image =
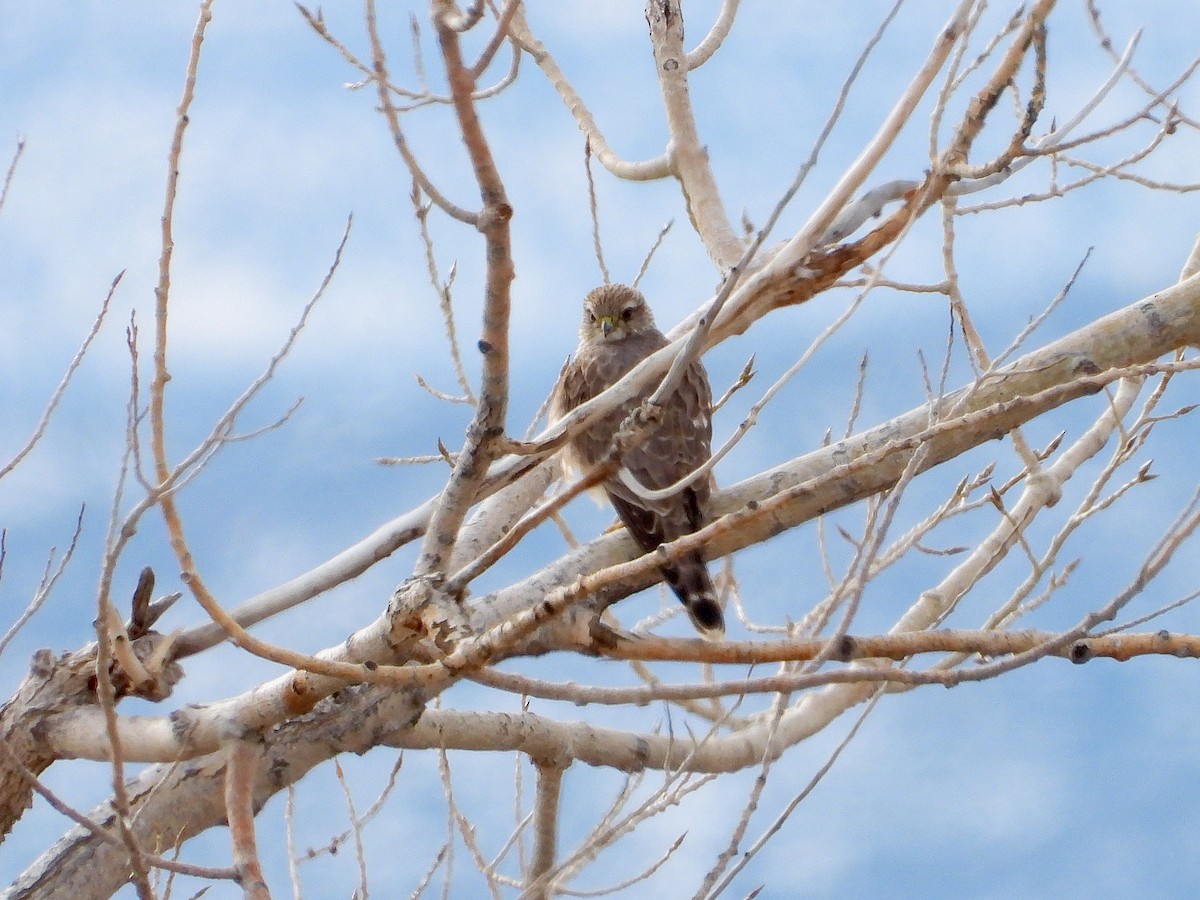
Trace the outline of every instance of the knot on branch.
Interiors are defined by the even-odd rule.
[[[629,633],[620,631],[603,621],[601,614],[594,609],[586,608],[577,608],[568,611],[565,617],[568,623],[573,622],[578,623],[586,633],[586,639],[577,645],[582,650],[596,656],[603,655],[603,651],[611,651],[616,649],[622,641],[632,639]]]
[[[506,226],[512,217],[513,211],[512,207],[509,203],[501,201],[485,204],[478,215],[476,225],[478,232],[485,234],[497,228]]]
[[[852,636],[847,634],[842,636],[835,650],[835,655],[838,660],[844,662],[848,662],[855,658],[858,652],[858,646],[857,642]]]
[[[473,633],[462,606],[431,577],[416,577],[403,582],[393,593],[388,606],[390,625],[387,641],[400,659],[426,662],[441,658]]]
[[[1090,661],[1094,656],[1094,651],[1090,641],[1086,640],[1079,640],[1071,645],[1069,652],[1069,657],[1070,661],[1076,664],[1080,664]]]
[[[90,654],[95,662],[88,686],[92,698],[98,686],[96,674],[101,658],[107,661],[107,676],[116,700],[131,695],[156,702],[170,697],[174,686],[183,677],[183,670],[174,660],[176,639],[174,635],[166,635],[150,630],[181,596],[178,592],[153,601],[155,578],[152,568],[146,566],[141,572],[133,594],[129,621],[122,623],[111,604],[103,604],[100,617],[95,624],[106,631],[111,656],[103,656],[98,645]]]
[[[9,704],[12,709],[27,708],[41,712],[61,712],[69,708],[87,705],[94,702],[96,647],[92,644],[80,650],[56,656],[51,650],[42,647],[33,654],[28,675]]]
[[[1058,503],[1063,494],[1063,489],[1059,479],[1049,472],[1043,470],[1029,474],[1028,485],[1036,491],[1042,498],[1045,507],[1053,507]]]
[[[109,678],[116,698],[137,697],[155,702],[165,700],[172,694],[174,686],[182,679],[184,672],[181,666],[173,660],[175,636],[150,631],[128,644],[138,665],[129,666],[122,664],[121,660],[129,658],[116,652],[109,666]],[[89,686],[95,690],[94,679]]]

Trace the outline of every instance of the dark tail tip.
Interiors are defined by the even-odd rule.
[[[704,595],[692,597],[685,605],[686,610],[693,624],[702,637],[711,640],[718,640],[724,637],[725,631],[725,623],[722,609],[713,597]]]
[[[684,557],[675,564],[661,567],[667,582],[683,604],[693,624],[702,637],[709,640],[719,640],[724,637],[725,626],[722,608],[716,600],[713,585],[703,559],[697,552]]]

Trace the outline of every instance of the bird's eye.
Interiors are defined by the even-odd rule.
[[[588,309],[587,313],[588,319],[590,323],[596,323],[596,318],[595,313]]]
[[[631,320],[634,311],[632,307],[628,307],[623,309],[621,315],[622,320],[627,322]]]

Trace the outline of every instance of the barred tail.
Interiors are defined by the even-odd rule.
[[[715,590],[703,558],[694,552],[662,567],[666,582],[684,605],[686,611],[694,626],[703,638],[710,640],[718,640],[724,637],[725,627],[723,612],[716,598]]]

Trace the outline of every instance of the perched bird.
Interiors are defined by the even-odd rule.
[[[642,293],[626,285],[610,284],[593,289],[585,299],[578,348],[559,378],[551,413],[556,420],[613,385],[637,364],[669,343],[656,326]],[[621,465],[639,483],[652,491],[667,488],[703,465],[711,456],[711,389],[703,366],[697,359],[687,368],[675,392],[662,404],[661,418],[650,425],[641,442],[621,458]],[[616,474],[601,485],[625,526],[645,552],[695,531],[705,525],[712,480],[706,474],[669,497],[657,500],[643,499]],[[695,627],[705,638],[718,639],[724,634],[724,618],[702,555],[693,551],[661,567],[665,579],[684,606]],[[567,464],[582,472],[603,461],[613,437],[627,416],[651,394],[648,389],[581,431],[566,448]]]

